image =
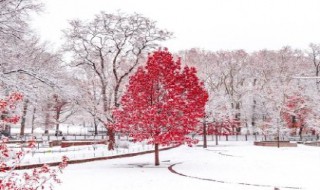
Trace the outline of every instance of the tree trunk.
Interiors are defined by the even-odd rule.
[[[107,135],[109,138],[108,143],[109,141],[108,146],[108,150],[114,150],[115,138],[115,134],[113,129],[109,128],[107,130]]]
[[[155,144],[155,166],[159,166],[160,165],[159,158],[159,144]]]
[[[108,127],[107,125],[107,129],[108,143],[109,141],[108,146],[108,150],[114,150],[115,138],[115,133],[113,129],[108,128]],[[108,100],[106,92],[108,91],[106,91],[106,87],[103,82],[102,85],[102,94],[103,104],[104,114],[106,114],[107,115],[109,110],[108,109]]]
[[[60,124],[59,120],[61,111],[61,107],[58,107],[56,111],[56,134],[58,137],[60,133],[59,132],[59,126]]]
[[[29,102],[28,99],[25,99],[23,106],[23,110],[21,122],[20,135],[20,136],[24,136],[25,130],[26,117],[27,113],[28,103]]]
[[[236,130],[237,134],[240,134],[241,130],[240,125],[241,114],[240,109],[240,102],[237,102],[236,105],[236,113],[235,118],[238,123],[237,122]]]
[[[107,114],[108,110],[108,100],[107,96],[106,92],[107,94],[107,89],[104,83],[102,85],[102,90],[101,88],[102,93],[101,91],[102,94],[103,108],[104,113]]]
[[[35,119],[36,107],[34,107],[33,112],[32,118],[31,129],[31,134],[35,133],[34,132],[34,123]]]
[[[278,127],[278,131],[277,142],[277,147],[280,148],[280,132]]]
[[[205,120],[203,123],[203,148],[207,148],[207,128]]]
[[[299,133],[300,141],[302,141],[302,135],[303,127],[300,127],[299,129]]]
[[[215,134],[215,144],[218,145],[218,134]]]
[[[96,118],[94,118],[94,134],[97,135],[98,133],[98,126]]]
[[[216,145],[218,145],[218,128],[216,124],[216,128],[215,126],[216,130],[215,137]]]
[[[115,107],[119,107],[120,106],[118,102],[118,95],[120,84],[118,81],[115,87],[114,96],[114,103]]]
[[[49,103],[47,105],[47,109],[45,115],[45,132],[43,133],[48,134],[49,134],[50,122],[50,107],[51,107]]]

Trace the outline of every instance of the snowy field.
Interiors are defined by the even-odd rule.
[[[133,153],[139,152],[143,151],[154,150],[154,145],[149,145],[144,142],[136,143],[125,141],[121,142],[118,142],[118,147],[111,151],[109,151],[107,145],[99,144],[78,146],[74,146],[63,148],[59,146],[51,147],[46,148],[42,147],[31,150],[27,148],[24,149],[29,151],[22,160],[21,165],[39,164],[43,163],[60,162],[62,157],[63,156],[67,156],[71,160],[78,160],[91,158],[95,158]],[[19,147],[22,145],[10,144],[9,143],[8,147]],[[19,148],[12,148],[15,150],[22,150]]]
[[[301,145],[294,148],[286,148],[264,147],[253,146],[251,142],[228,142],[220,142],[220,146],[210,146],[206,149],[199,147],[191,147],[183,146],[173,149],[160,152],[161,165],[158,167],[153,166],[154,158],[154,154],[150,154],[133,157],[101,161],[70,165],[65,169],[61,177],[64,182],[60,185],[55,185],[57,190],[83,189],[106,190],[153,190],[176,189],[206,189],[229,190],[273,190],[275,186],[281,189],[297,189],[320,190],[319,172],[320,166],[320,148]],[[173,165],[172,170],[183,175],[175,174],[167,168]]]

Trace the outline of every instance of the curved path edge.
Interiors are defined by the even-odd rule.
[[[236,182],[231,182],[220,180],[212,179],[208,178],[204,178],[193,176],[188,175],[178,172],[172,168],[176,165],[181,164],[183,163],[181,162],[173,164],[168,167],[168,170],[173,173],[181,176],[196,179],[201,180],[214,182],[218,183],[231,184],[235,184],[248,186],[263,187],[269,187],[273,188],[276,187],[282,189],[280,188],[289,189],[302,189],[301,187],[297,187],[283,186],[275,186],[259,184],[250,183]]]

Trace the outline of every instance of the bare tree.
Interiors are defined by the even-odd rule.
[[[128,76],[145,57],[146,53],[158,46],[158,43],[167,39],[171,36],[171,33],[156,27],[156,23],[139,14],[126,15],[121,13],[113,14],[109,14],[102,12],[91,21],[87,23],[79,20],[74,20],[70,21],[70,28],[65,31],[66,43],[65,50],[72,52],[74,60],[72,65],[88,69],[93,71],[100,82],[100,94],[103,107],[103,117],[100,117],[100,120],[106,123],[113,122],[112,115],[110,111],[113,107],[119,107],[119,97],[121,94],[121,89]],[[114,137],[112,129],[108,129],[110,145],[109,148],[113,149]],[[107,98],[110,94],[112,98]]]
[[[4,36],[6,36],[6,40],[9,38],[19,39],[23,38],[23,37],[28,30],[28,24],[27,22],[29,18],[31,12],[37,12],[41,10],[42,9],[42,5],[39,0],[1,0],[0,3],[0,38]],[[4,39],[3,37],[2,40]]]
[[[312,64],[313,64],[315,70],[314,71],[314,75],[317,77],[319,77],[320,73],[320,44],[314,44],[312,43],[309,45],[310,49],[308,53],[310,59]],[[316,79],[316,81],[317,89],[320,90],[320,85],[319,87],[320,80],[318,79]]]
[[[33,37],[25,37],[7,46],[0,54],[1,59],[0,62],[0,81],[2,89],[8,91],[18,91],[24,94],[24,103],[22,109],[22,114],[20,135],[24,135],[25,128],[27,121],[28,112],[33,112],[33,119],[31,119],[34,127],[35,119],[40,120],[46,120],[41,118],[41,117],[50,119],[51,106],[49,110],[47,104],[57,105],[54,103],[53,94],[59,94],[66,102],[62,107],[72,111],[67,114],[73,113],[76,109],[73,109],[78,90],[70,90],[73,88],[72,79],[66,67],[62,65],[61,57],[59,53],[53,52],[49,52],[47,44],[41,44],[37,38]],[[54,121],[58,129],[60,123],[64,121],[64,116],[60,118],[61,110],[59,107],[58,112],[55,112],[54,116],[59,118]],[[50,115],[40,113],[42,106],[47,108],[43,110]],[[48,129],[47,122],[43,122]],[[34,113],[34,109],[39,110]],[[40,105],[45,104],[46,106]]]

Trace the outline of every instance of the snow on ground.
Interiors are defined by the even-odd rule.
[[[22,161],[20,165],[38,164],[43,163],[57,162],[61,161],[62,156],[67,156],[71,160],[75,160],[91,158],[103,157],[116,155],[120,155],[130,153],[134,153],[144,151],[152,150],[154,149],[153,145],[149,145],[144,142],[138,143],[134,143],[126,141],[122,141],[124,142],[119,142],[116,144],[120,147],[116,147],[115,150],[109,151],[107,145],[99,144],[78,146],[74,146],[63,148],[59,146],[53,147],[42,147],[31,150],[25,147],[25,150],[30,150],[30,153],[26,154]],[[19,147],[22,145],[10,144],[9,143],[8,147]],[[12,148],[18,151],[22,148]]]
[[[281,189],[297,189],[320,190],[320,182],[318,179],[320,164],[320,148],[301,145],[295,148],[258,147],[252,145],[252,142],[220,142],[222,145],[207,148],[182,146],[174,149],[160,152],[161,166],[157,167],[153,166],[154,158],[154,154],[150,154],[127,158],[99,161],[70,165],[65,170],[61,177],[63,183],[55,186],[57,190],[83,189],[108,190],[119,190],[123,189],[138,190],[188,189],[198,189],[239,190],[273,190],[275,186]],[[172,169],[179,173],[190,176],[186,177],[169,172],[168,167],[173,164],[177,164]]]

